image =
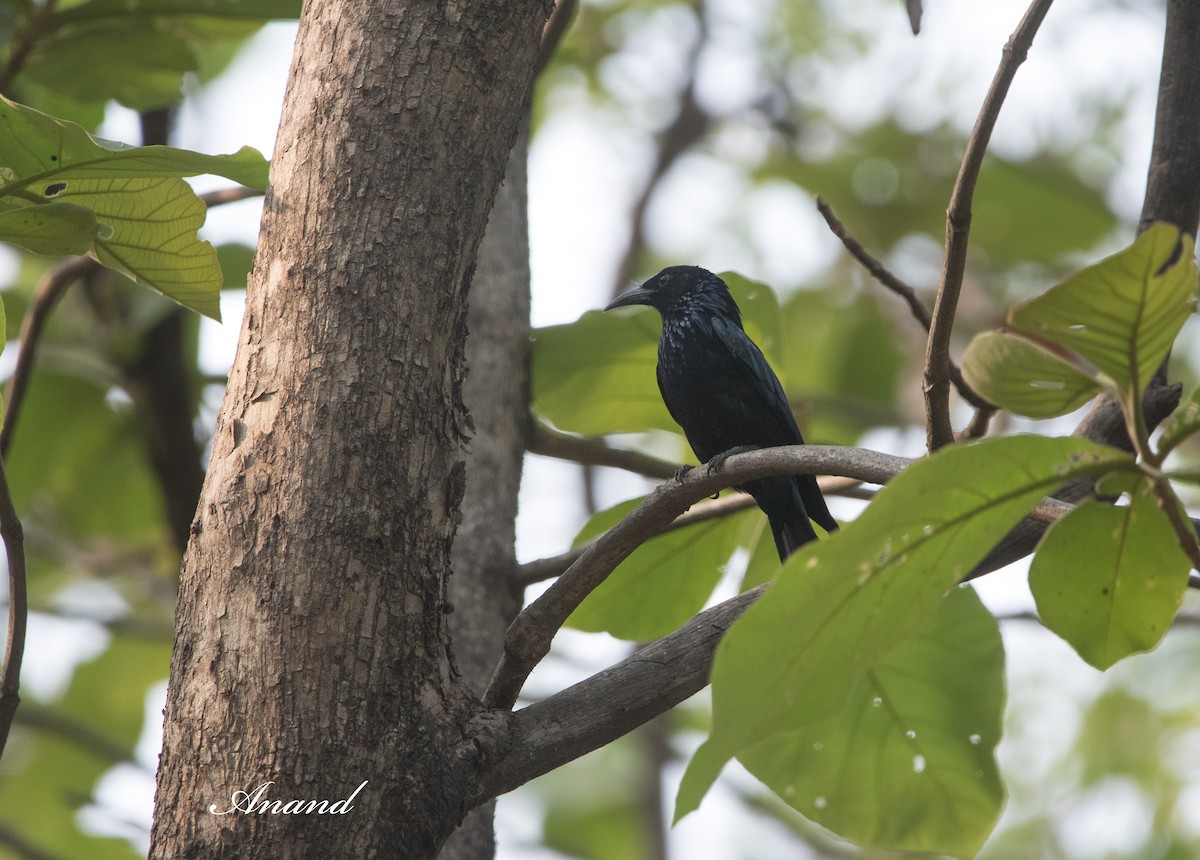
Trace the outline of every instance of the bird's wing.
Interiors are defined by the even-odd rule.
[[[757,399],[778,425],[779,440],[776,444],[796,444],[804,442],[781,384],[761,351],[742,329],[726,321],[719,321],[714,329],[718,342],[730,353],[738,370],[742,374],[746,399]]]

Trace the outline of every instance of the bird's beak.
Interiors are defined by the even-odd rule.
[[[606,306],[605,311],[620,307],[638,305],[650,305],[650,292],[642,286],[640,286],[623,293]]]

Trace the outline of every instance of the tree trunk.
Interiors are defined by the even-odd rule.
[[[528,134],[527,123],[511,153],[503,184],[498,191],[479,252],[468,304],[467,375],[463,395],[474,428],[466,463],[466,490],[452,555],[451,599],[453,608],[450,618],[454,657],[467,686],[481,697],[502,652],[505,632],[522,605],[523,588],[515,582],[515,524],[529,413],[529,330],[530,286],[526,167]],[[494,855],[494,800],[474,809],[443,849],[439,860],[490,860]]]
[[[462,818],[478,755],[468,721],[476,712],[450,658],[445,608],[451,547],[464,485],[462,383],[466,292],[476,249],[526,102],[547,5],[541,0],[427,3],[334,0],[305,4],[241,334],[182,577],[151,853],[156,858],[260,857],[358,857],[430,858]],[[269,801],[345,801],[365,783],[341,813],[276,814],[256,811]]]

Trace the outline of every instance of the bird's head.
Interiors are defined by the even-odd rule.
[[[607,306],[605,310],[634,305],[647,305],[659,311],[665,319],[682,314],[711,314],[729,316],[740,322],[740,313],[725,283],[715,274],[697,266],[674,266],[666,268],[639,286],[620,295]]]

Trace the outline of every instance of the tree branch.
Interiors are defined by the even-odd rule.
[[[634,451],[609,447],[601,438],[579,437],[557,432],[535,422],[526,449],[531,453],[570,461],[588,466],[604,466],[617,468],[660,480],[672,478],[682,465]]]
[[[1005,47],[1002,58],[965,150],[948,208],[943,267],[927,344],[924,379],[928,449],[932,452],[954,441],[954,435],[949,413],[950,339],[966,266],[973,194],[993,128],[1016,71],[1025,58],[1037,30],[1049,9],[1052,0],[1034,0]]]
[[[929,312],[918,297],[914,288],[895,275],[880,261],[868,252],[862,244],[848,232],[843,223],[836,217],[827,201],[819,196],[815,199],[817,207],[830,229],[848,251],[879,284],[895,293],[908,304],[911,313],[928,334],[931,326],[931,318]],[[976,414],[966,434],[966,438],[977,438],[985,434],[990,417],[995,413],[996,407],[977,394],[966,381],[957,365],[951,360],[949,367],[951,381],[962,398],[975,407]]]
[[[2,756],[19,702],[19,681],[25,643],[28,614],[23,528],[15,510],[3,463],[0,459],[0,538],[4,541],[8,571],[9,599],[8,627],[3,670],[0,680],[0,756]]]
[[[574,609],[622,561],[650,536],[658,533],[692,505],[728,486],[771,475],[818,473],[839,475],[882,485],[909,464],[908,459],[862,449],[809,445],[765,449],[731,456],[719,472],[697,467],[678,480],[658,486],[637,508],[587,548],[568,570],[542,595],[521,612],[506,634],[505,650],[484,699],[485,707],[511,709],[527,676],[548,651],[552,638]]]
[[[1190,0],[1168,0],[1164,46],[1157,105],[1154,138],[1139,233],[1155,221],[1163,220],[1177,225],[1182,232],[1195,236],[1200,218],[1200,158],[1195,143],[1200,139],[1200,111],[1195,110],[1200,101],[1200,13],[1200,5]]]
[[[708,683],[713,652],[727,629],[767,589],[764,584],[696,615],[677,631],[645,647],[623,661],[579,683],[511,715],[507,747],[491,769],[481,774],[476,802],[510,791],[526,782],[613,741],[694,694]]]
[[[88,257],[79,256],[65,259],[48,270],[36,288],[30,305],[22,325],[17,360],[5,399],[3,425],[0,429],[0,457],[7,457],[23,400],[33,368],[37,348],[47,320],[55,305],[71,284],[99,270],[100,265]]]

